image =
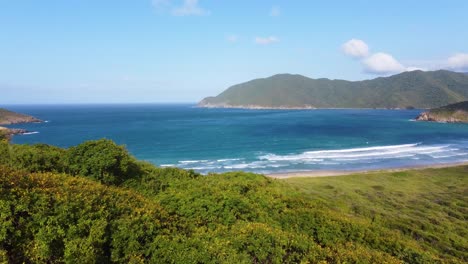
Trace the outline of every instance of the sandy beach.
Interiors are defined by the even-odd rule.
[[[357,174],[375,173],[380,171],[383,172],[394,172],[410,170],[416,170],[432,168],[443,168],[459,166],[468,165],[468,161],[464,162],[439,164],[418,166],[404,167],[387,169],[369,170],[324,170],[304,171],[281,173],[266,174],[266,176],[274,178],[282,179],[296,177],[320,177],[343,176]]]

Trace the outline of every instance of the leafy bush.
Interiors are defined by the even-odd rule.
[[[88,141],[77,146],[70,148],[67,152],[67,165],[66,172],[72,175],[80,175],[90,177],[105,184],[119,184],[139,174],[138,167],[135,161],[123,146],[119,146],[110,140],[104,139],[99,139],[101,140]]]
[[[64,157],[66,153],[66,150],[56,147],[44,144],[37,144],[32,146],[26,145],[12,145],[10,152],[10,163],[13,167],[31,172],[63,172],[65,167],[65,162]]]

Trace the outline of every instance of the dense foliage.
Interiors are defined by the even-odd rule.
[[[274,107],[300,107],[309,106],[319,108],[404,108],[408,107],[425,108],[431,108],[468,100],[468,75],[449,71],[440,70],[431,72],[415,71],[403,73],[388,77],[382,77],[370,80],[352,82],[343,80],[313,79],[299,75],[281,74],[262,79],[257,79],[244,83],[232,86],[217,96],[205,98],[199,105],[204,106],[247,106]]]
[[[129,179],[140,176],[140,167],[137,162],[128,152],[123,146],[119,146],[112,141],[105,139],[88,141],[67,150],[45,144],[29,145],[10,145],[5,141],[0,142],[0,163],[14,168],[32,172],[53,172],[66,173],[73,176],[79,175],[89,177],[106,184],[112,184],[117,185]]]
[[[106,139],[84,143],[66,150],[44,145],[27,146],[0,144],[0,237],[0,260],[13,263],[145,263],[346,263],[463,263],[468,261],[468,245],[466,221],[467,203],[467,167],[394,173],[313,179],[274,180],[261,175],[238,172],[205,175],[173,168],[157,168],[150,164],[135,161],[123,148]]]

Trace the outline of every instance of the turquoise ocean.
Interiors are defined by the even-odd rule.
[[[72,146],[87,140],[107,138],[126,146],[135,157],[165,167],[173,166],[205,173],[241,170],[262,173],[279,173],[315,170],[356,170],[381,169],[461,162],[468,161],[468,124],[449,124],[412,121],[422,110],[271,110],[215,109],[196,108],[193,104],[107,104],[103,105],[16,105],[4,106],[12,110],[29,114],[46,121],[42,123],[22,124],[10,127],[25,128],[33,133],[13,137],[13,143],[22,144],[44,143],[64,147]]]

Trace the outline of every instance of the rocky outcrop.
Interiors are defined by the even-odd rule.
[[[24,134],[30,132],[24,129],[18,129],[12,128],[0,127],[0,140],[2,137],[6,137],[7,141],[8,140],[14,135]]]
[[[420,121],[445,122],[443,123],[468,123],[468,101],[462,102],[445,106],[443,107],[432,109],[428,111],[424,112],[417,116],[415,120]]]
[[[42,122],[41,120],[36,118],[32,116],[22,114],[13,112],[5,109],[0,108],[0,125],[7,125],[14,124],[27,123]]]
[[[37,123],[42,122],[41,120],[36,118],[32,116],[22,114],[13,112],[5,109],[0,108],[0,125],[7,125],[25,123]],[[29,133],[30,132],[24,129],[20,129],[3,127],[0,126],[0,139],[5,138],[8,140],[14,135]]]

